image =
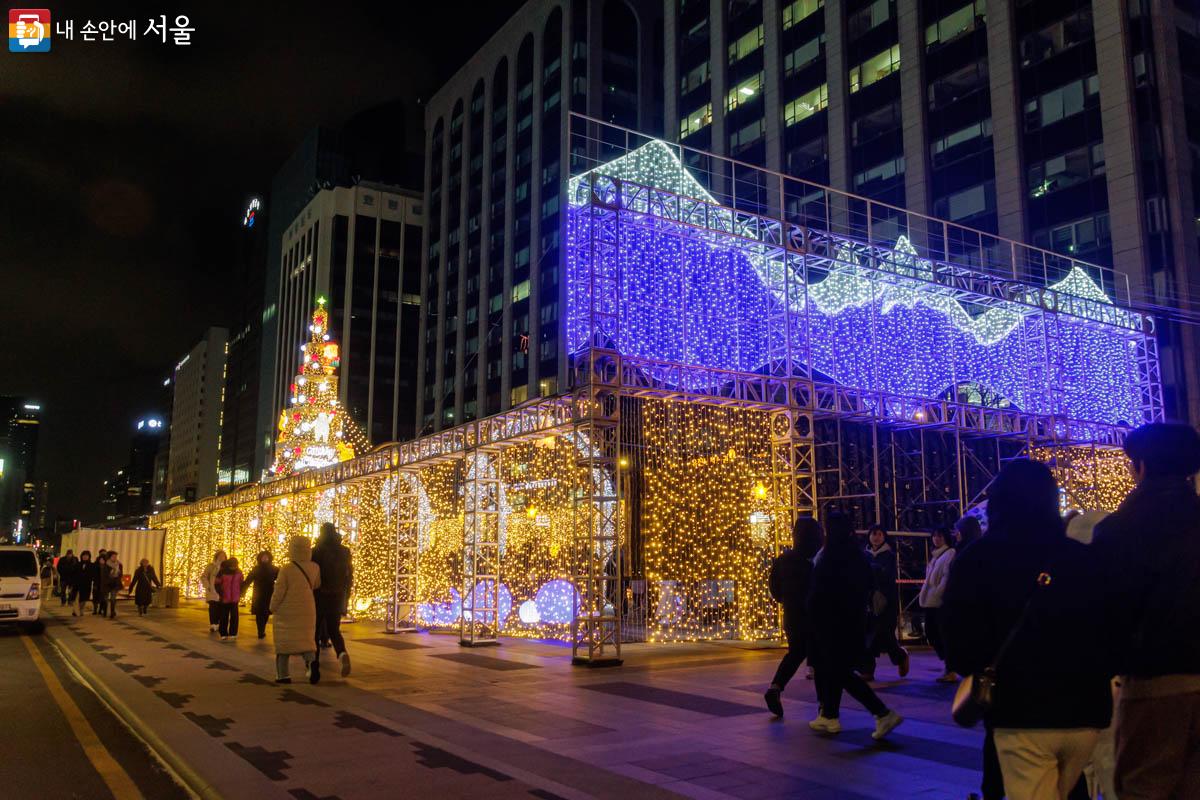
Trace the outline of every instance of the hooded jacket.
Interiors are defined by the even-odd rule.
[[[323,529],[312,552],[312,560],[320,567],[321,579],[320,594],[339,599],[344,603],[349,594],[352,578],[351,551],[341,543],[343,537],[334,527],[328,527]]]
[[[208,564],[202,572],[200,578],[201,585],[205,592],[205,600],[208,602],[220,602],[220,596],[215,586],[215,580],[221,566],[222,561],[218,560],[214,560]]]
[[[316,609],[314,593],[321,585],[321,574],[318,565],[312,561],[310,540],[305,535],[292,536],[288,543],[288,563],[280,567],[270,603],[270,612],[273,616],[274,645],[277,654],[295,654],[315,651]]]
[[[813,650],[811,662],[815,668],[830,667],[836,669],[856,667],[862,663],[866,655],[867,610],[873,584],[870,560],[851,538],[828,540],[814,566],[808,608],[813,634]]]
[[[1013,462],[1000,473],[989,492],[989,532],[956,554],[951,566],[941,614],[947,668],[961,674],[978,674],[992,664],[1009,633],[1021,625],[997,666],[994,703],[985,720],[991,727],[1025,729],[1106,728],[1111,720],[1111,677],[1113,673],[1099,570],[1092,548],[1068,539],[1057,510],[1057,485],[1047,467],[1027,462]],[[1042,572],[1049,577],[1048,585],[1038,585]],[[1027,602],[1030,609],[1020,623]]]
[[[797,519],[798,546],[785,551],[773,560],[768,579],[768,585],[771,596],[783,606],[784,629],[790,641],[794,636],[807,634],[810,628],[807,610],[807,602],[812,583],[813,559],[821,545],[821,530],[818,522],[810,518]]]
[[[1144,678],[1182,674],[1200,674],[1200,499],[1186,478],[1149,475],[1126,498],[1115,512],[1095,526],[1093,546],[1098,553],[1105,569],[1104,584],[1109,590],[1113,622],[1108,628],[1108,636],[1116,638],[1117,668],[1120,673]]]

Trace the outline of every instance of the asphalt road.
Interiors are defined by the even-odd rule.
[[[51,618],[43,635],[22,634],[8,626],[0,626],[0,754],[0,796],[14,800],[40,800],[44,798],[154,798],[189,798],[191,794],[178,785],[147,748],[68,666],[51,642],[55,621]]]

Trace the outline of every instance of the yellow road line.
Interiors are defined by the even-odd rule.
[[[144,797],[131,778],[104,746],[99,737],[75,702],[66,691],[40,652],[28,636],[20,636],[55,701],[65,716],[75,736],[88,758],[117,800],[138,799]]]

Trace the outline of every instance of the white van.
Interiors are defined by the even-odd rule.
[[[0,546],[0,624],[15,623],[39,633],[43,625],[40,620],[40,583],[38,558],[33,548],[20,546]]]

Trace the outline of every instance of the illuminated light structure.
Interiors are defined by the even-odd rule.
[[[197,596],[196,578],[217,546],[244,558],[263,546],[279,551],[288,534],[332,521],[345,533],[356,563],[354,613],[386,619],[389,629],[455,628],[465,644],[488,644],[501,635],[564,639],[581,662],[602,663],[619,658],[621,642],[778,636],[777,608],[767,595],[765,573],[797,515],[842,508],[861,526],[878,519],[891,530],[928,530],[969,510],[1005,460],[1025,455],[1051,463],[1076,508],[1113,507],[1128,486],[1118,448],[1127,427],[1162,417],[1152,320],[1114,304],[1104,289],[1113,282],[1098,269],[1074,261],[1043,284],[980,270],[931,253],[927,231],[914,225],[891,236],[855,236],[830,213],[826,227],[779,220],[724,205],[681,165],[674,147],[653,142],[569,179],[565,228],[566,338],[571,348],[572,390],[433,435],[301,471],[158,515],[153,524],[167,528],[165,578]],[[598,138],[581,142],[576,154],[599,151]]]
[[[369,446],[361,430],[345,409],[339,406],[337,370],[340,364],[338,344],[330,337],[324,298],[319,298],[309,327],[310,341],[301,347],[303,354],[299,370],[291,385],[290,406],[281,412],[278,424],[275,459],[269,474],[277,477],[289,475],[297,471],[326,466],[353,458],[356,452],[365,452]]]

